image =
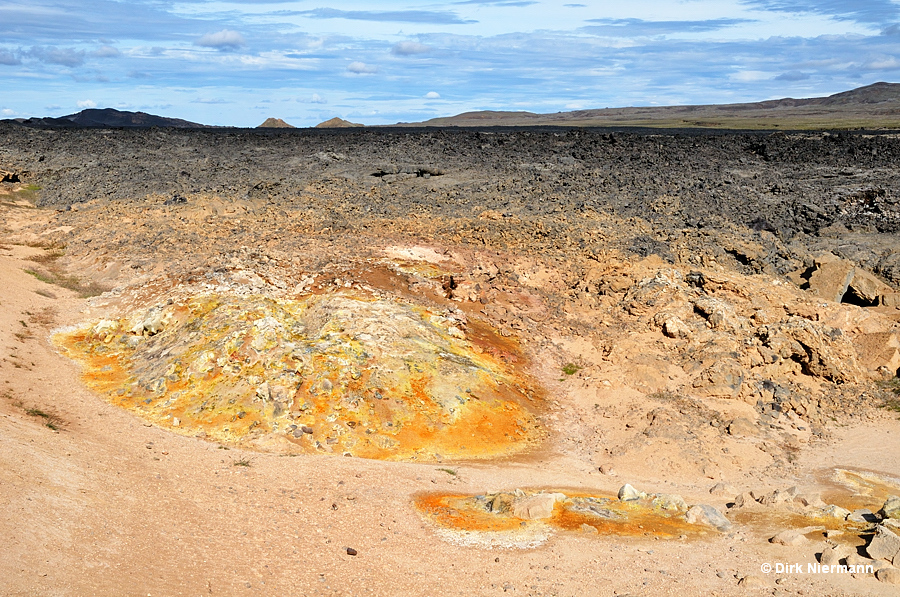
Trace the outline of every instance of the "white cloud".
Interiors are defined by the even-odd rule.
[[[900,62],[895,56],[880,56],[864,63],[863,67],[870,70],[895,70],[900,68]]]
[[[17,113],[13,110],[6,108],[1,111],[0,112],[1,113],[5,116],[12,116],[16,114]]]
[[[377,67],[358,61],[354,61],[347,66],[347,71],[357,74],[372,74],[378,71]]]
[[[766,80],[771,78],[771,73],[763,71],[753,70],[748,70],[730,74],[729,77],[733,80],[743,82],[750,82]]]
[[[245,39],[239,32],[225,29],[218,32],[206,34],[194,43],[199,46],[214,48],[222,50],[234,50],[246,45]]]
[[[318,94],[319,93],[314,93],[310,99],[310,103],[319,104],[326,104],[327,100],[323,97]]]
[[[394,55],[405,56],[426,53],[432,51],[429,46],[416,42],[408,42],[401,42],[394,45],[391,51]]]
[[[92,53],[91,55],[95,57],[102,58],[111,58],[118,57],[122,54],[117,48],[107,45],[100,48]]]
[[[424,97],[427,99],[440,99],[440,94],[434,91],[429,91],[431,92],[426,93]]]
[[[97,107],[97,103],[92,100],[83,100],[77,102],[77,107],[82,109],[95,108]]]
[[[0,48],[0,65],[7,65],[11,66],[20,64],[21,63],[20,59],[11,52]]]
[[[47,64],[54,64],[71,67],[79,66],[83,64],[85,56],[85,51],[72,48],[58,48],[53,46],[45,47],[40,47],[36,46],[31,48],[29,55]]]

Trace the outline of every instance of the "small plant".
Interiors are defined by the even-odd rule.
[[[43,264],[51,263],[61,258],[65,253],[61,250],[57,249],[53,249],[41,254],[34,255],[28,258],[28,260],[38,263]]]
[[[234,461],[234,466],[250,467],[252,463],[248,458],[244,457],[243,457],[238,460]]]
[[[562,368],[562,372],[569,377],[577,372],[582,368],[577,365],[573,363],[568,363]]]
[[[36,417],[44,419],[44,425],[54,431],[59,431],[62,426],[62,420],[57,416],[51,413],[48,413],[36,407],[25,408],[25,413],[29,416]],[[21,406],[21,404],[17,404],[17,406]]]
[[[83,283],[76,276],[68,276],[59,271],[50,268],[46,271],[41,271],[28,268],[24,268],[26,273],[47,284],[51,284],[65,288],[77,292],[81,298],[86,298],[99,295],[106,292],[107,288],[93,282]]]
[[[458,471],[454,469],[446,468],[440,468],[436,470],[438,470],[446,473],[450,475],[455,477],[458,475]]]

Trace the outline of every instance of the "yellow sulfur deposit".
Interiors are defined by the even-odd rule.
[[[491,458],[518,453],[535,444],[542,436],[535,414],[538,403],[511,344],[483,326],[396,300],[339,292],[288,300],[209,294],[170,302],[118,319],[102,320],[78,330],[57,334],[54,341],[84,366],[83,378],[89,387],[107,396],[108,400],[154,423],[186,435],[201,435],[219,442],[278,452],[333,453],[388,460],[421,460]]]

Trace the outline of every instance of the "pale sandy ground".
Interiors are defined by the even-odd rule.
[[[330,456],[283,456],[222,449],[216,444],[172,434],[109,404],[80,384],[78,366],[58,353],[49,341],[50,329],[86,319],[87,302],[68,291],[36,280],[22,271],[39,249],[9,244],[0,251],[0,503],[0,595],[148,595],[602,595],[898,595],[898,588],[870,578],[759,573],[763,562],[814,562],[815,545],[795,549],[766,543],[765,530],[738,528],[735,536],[685,541],[604,537],[559,533],[537,549],[513,550],[458,546],[443,539],[414,510],[411,499],[418,492],[440,490],[476,493],[525,487],[568,487],[614,492],[626,481],[646,490],[681,493],[688,501],[724,505],[725,498],[712,498],[707,491],[718,479],[669,480],[665,473],[648,470],[626,457],[616,460],[617,477],[601,475],[593,463],[564,453],[553,438],[541,453],[509,462],[454,464],[455,478],[432,464],[403,464]],[[881,418],[862,427],[836,429],[832,443],[803,448],[799,459],[801,476],[772,481],[772,487],[815,483],[814,472],[826,467],[852,466],[900,475],[900,421]],[[741,490],[759,488],[759,480],[733,476],[726,481]],[[58,432],[46,427],[44,418],[25,413],[33,407],[58,418]],[[759,575],[762,586],[750,588],[737,584],[745,575]],[[551,432],[559,437],[566,431],[550,424]],[[234,466],[245,457],[252,466]]]

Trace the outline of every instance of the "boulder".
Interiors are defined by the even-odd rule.
[[[666,318],[662,326],[663,333],[669,338],[683,339],[690,338],[692,334],[690,329],[681,319],[676,316],[671,316],[673,317]]]
[[[684,511],[688,509],[687,504],[681,496],[676,494],[654,494],[651,502],[653,506],[666,511]]]
[[[833,518],[841,520],[845,520],[852,513],[847,509],[843,508],[836,505],[829,505],[824,509],[822,513],[822,517]]]
[[[829,565],[839,564],[841,560],[847,558],[853,552],[851,547],[844,545],[835,545],[824,548],[819,557],[819,562],[824,565]]]
[[[855,266],[850,262],[830,254],[817,258],[815,262],[816,268],[811,275],[809,282],[809,289],[824,299],[835,302],[840,302],[846,293],[851,281],[854,276]]]
[[[688,509],[685,515],[685,520],[690,524],[700,524],[713,527],[722,532],[728,531],[732,524],[714,506],[702,504],[700,505],[695,505]]]
[[[900,585],[900,569],[894,568],[882,568],[876,572],[876,577],[879,581],[887,583],[887,584]]]
[[[893,563],[900,553],[900,537],[883,525],[876,526],[876,532],[866,549],[868,556],[876,560],[885,560]],[[897,559],[897,563],[900,563],[900,559]]]
[[[617,496],[620,501],[635,501],[646,497],[646,493],[637,490],[629,484],[625,484],[619,489]]]
[[[900,335],[896,332],[877,332],[858,335],[854,341],[859,357],[860,364],[870,370],[878,370],[881,366],[894,374],[900,367]]]
[[[548,518],[552,516],[555,504],[558,501],[564,500],[566,496],[561,493],[542,493],[515,500],[511,506],[511,512],[515,517],[526,520],[532,520]]]
[[[891,495],[887,499],[879,512],[879,513],[883,518],[900,520],[900,497]]]
[[[763,326],[758,330],[757,335],[763,343],[785,359],[793,359],[800,362],[805,373],[837,382],[856,382],[864,376],[857,362],[855,348],[841,330],[818,324],[797,316],[791,316],[787,320],[771,326]]]
[[[860,268],[856,268],[848,287],[848,290],[857,303],[865,305],[874,305],[878,304],[880,297],[887,293],[893,293],[893,288],[880,280],[872,274]]]

